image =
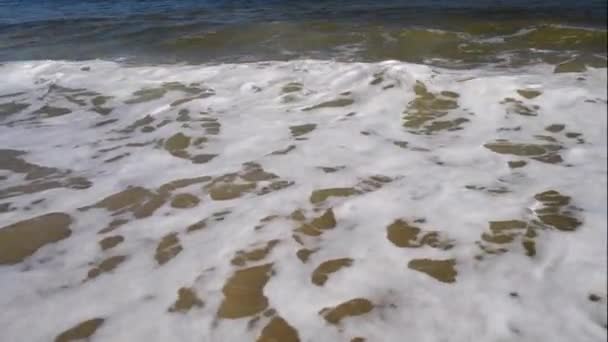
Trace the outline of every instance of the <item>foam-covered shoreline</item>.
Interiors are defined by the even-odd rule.
[[[40,215],[57,226],[56,233],[36,250],[18,250],[0,255],[0,308],[0,330],[6,340],[48,341],[86,321],[94,341],[235,341],[298,336],[301,341],[339,341],[362,337],[370,341],[510,340],[599,341],[606,339],[606,69],[589,68],[582,72],[553,74],[555,66],[541,65],[509,70],[452,70],[399,62],[359,63],[301,60],[297,61],[192,66],[176,65],[130,67],[103,61],[68,62],[48,61],[6,63],[0,66],[3,82],[0,86],[0,226],[11,229],[13,242],[25,237]],[[42,318],[32,330],[32,317]]]

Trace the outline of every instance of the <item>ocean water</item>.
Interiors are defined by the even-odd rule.
[[[307,1],[134,1],[0,0],[0,341],[254,341],[258,342],[331,341],[491,341],[605,341],[607,337],[607,38],[605,1]]]

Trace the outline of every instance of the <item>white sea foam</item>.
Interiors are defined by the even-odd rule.
[[[106,320],[92,336],[92,341],[255,341],[268,317],[248,328],[249,318],[217,319],[216,314],[224,296],[221,289],[237,268],[229,262],[238,250],[247,250],[273,239],[282,240],[264,260],[249,262],[248,266],[273,263],[273,275],[263,289],[271,307],[297,331],[301,341],[347,341],[358,335],[372,341],[604,341],[606,337],[606,206],[607,202],[606,69],[590,69],[583,73],[553,74],[553,67],[543,65],[512,71],[482,70],[456,71],[390,61],[375,64],[302,61],[204,66],[164,66],[128,67],[106,61],[69,62],[47,61],[1,64],[0,95],[23,92],[0,102],[30,103],[29,108],[0,120],[0,148],[27,152],[22,158],[32,164],[66,170],[93,182],[88,189],[57,188],[0,199],[15,209],[0,213],[0,227],[49,212],[65,212],[73,217],[71,237],[45,246],[19,264],[0,266],[0,336],[2,341],[47,341],[81,322],[100,316]],[[77,210],[133,185],[153,189],[173,180],[238,172],[246,162],[254,162],[294,185],[260,196],[252,192],[231,200],[213,201],[200,183],[175,191],[195,194],[202,202],[191,209],[175,209],[166,204],[149,217],[133,219],[113,232],[124,237],[124,242],[102,253],[97,233],[114,219],[106,209]],[[509,252],[496,255],[485,254],[478,246],[491,221],[519,220],[533,221],[542,205],[534,196],[551,189],[571,198],[574,215],[582,224],[574,231],[537,229],[536,254],[528,257],[518,240],[504,246]],[[424,131],[424,127],[403,128],[403,112],[415,99],[415,82],[424,82],[428,93],[458,92],[457,106],[437,121],[466,117],[459,130]],[[196,119],[204,112],[222,125],[218,134],[209,136],[201,152],[218,156],[201,165],[172,155],[158,142],[180,132],[194,138],[207,134]],[[399,248],[387,239],[387,226],[399,218],[418,225],[451,241],[453,248]],[[310,220],[332,206],[338,226],[315,238],[303,236],[305,247],[317,250],[304,264],[295,255],[300,246],[292,237],[299,224],[285,217],[300,208]],[[514,143],[559,145],[560,162],[550,163],[523,156],[496,153],[483,146],[499,139]],[[193,83],[213,94],[172,107],[172,102],[191,95],[172,90],[156,100],[127,104],[138,90],[157,87],[167,82]],[[105,117],[48,89],[52,84],[66,88],[84,88],[112,98],[103,106],[114,108]],[[375,174],[392,178],[392,182],[350,197],[332,197],[318,206],[308,200],[314,189],[364,186],[362,182]],[[343,319],[339,325],[328,324],[318,312],[354,298],[368,298],[374,305],[372,312]],[[407,267],[412,259],[455,260],[456,280],[449,284]],[[352,257],[353,265],[332,273],[323,287],[312,284],[310,275],[323,260]],[[177,232],[183,250],[163,266],[153,258],[159,240],[168,233]],[[167,312],[181,287],[192,287],[205,305],[183,313]],[[92,264],[112,255],[129,256],[115,270],[83,283]],[[150,132],[119,132],[149,114],[155,126],[167,118],[168,123]],[[222,221],[209,220],[207,228],[188,235],[185,227],[225,209],[231,211]],[[0,190],[28,182],[23,175],[0,169]],[[71,114],[41,119],[30,113],[45,105],[72,109]],[[303,141],[293,139],[289,126],[316,124]],[[257,231],[254,227],[267,215],[281,215]],[[283,86],[297,81],[299,89],[283,95]],[[176,121],[180,109],[189,109],[190,120]],[[314,107],[338,99],[352,99],[351,103]],[[523,168],[509,168],[507,161],[527,161]],[[559,133],[544,130],[552,124],[566,125]],[[517,103],[537,115],[518,115]],[[540,91],[528,100],[518,90]],[[338,171],[326,174],[318,167],[336,167]],[[283,154],[272,153],[292,146],[296,148]],[[103,161],[127,153],[131,154],[112,162]],[[137,148],[126,143],[153,143]],[[587,299],[591,293],[600,297],[598,302]],[[538,135],[548,136],[553,142],[539,140]],[[116,121],[93,127],[109,118]],[[581,133],[574,139],[565,133]]]

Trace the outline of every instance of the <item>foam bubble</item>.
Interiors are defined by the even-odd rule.
[[[44,230],[34,218],[52,215],[70,218],[68,234],[41,242],[0,267],[0,329],[5,340],[45,341],[73,336],[112,341],[234,341],[277,338],[324,341],[364,338],[370,341],[423,340],[601,341],[606,339],[606,69],[589,68],[581,73],[553,74],[553,66],[541,65],[519,69],[450,70],[390,61],[372,64],[300,60],[251,64],[128,66],[106,61],[67,62],[38,61],[1,64],[0,108],[20,108],[0,117],[0,230]],[[32,330],[32,317],[46,317]]]

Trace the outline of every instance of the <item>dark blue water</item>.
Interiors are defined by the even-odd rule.
[[[152,63],[246,61],[301,58],[346,58],[365,60],[400,59],[418,62],[431,58],[479,61],[494,61],[499,52],[514,51],[519,55],[533,47],[538,38],[530,43],[515,42],[482,57],[454,54],[455,46],[464,43],[457,38],[427,37],[412,29],[438,29],[486,38],[516,33],[520,30],[548,25],[561,25],[598,28],[604,32],[597,37],[584,39],[584,44],[573,45],[572,49],[605,54],[606,0],[563,1],[513,0],[394,0],[384,1],[362,0],[318,0],[314,1],[276,0],[46,0],[0,0],[0,61],[43,59],[126,59]],[[542,38],[551,40],[548,49],[569,50],[559,39],[559,32],[547,32]]]
[[[330,19],[396,19],[402,16],[411,16],[412,12],[427,14],[433,12],[468,12],[472,14],[484,14],[496,17],[520,16],[537,17],[561,16],[582,22],[599,24],[606,20],[606,1],[598,0],[575,1],[531,0],[389,0],[382,1],[366,0],[316,0],[310,1],[290,0],[108,0],[1,0],[0,5],[0,25],[40,22],[52,20],[79,20],[97,18],[106,18],[117,19],[138,16],[152,16],[170,19],[210,19],[215,18],[220,21],[249,20],[325,18]]]

